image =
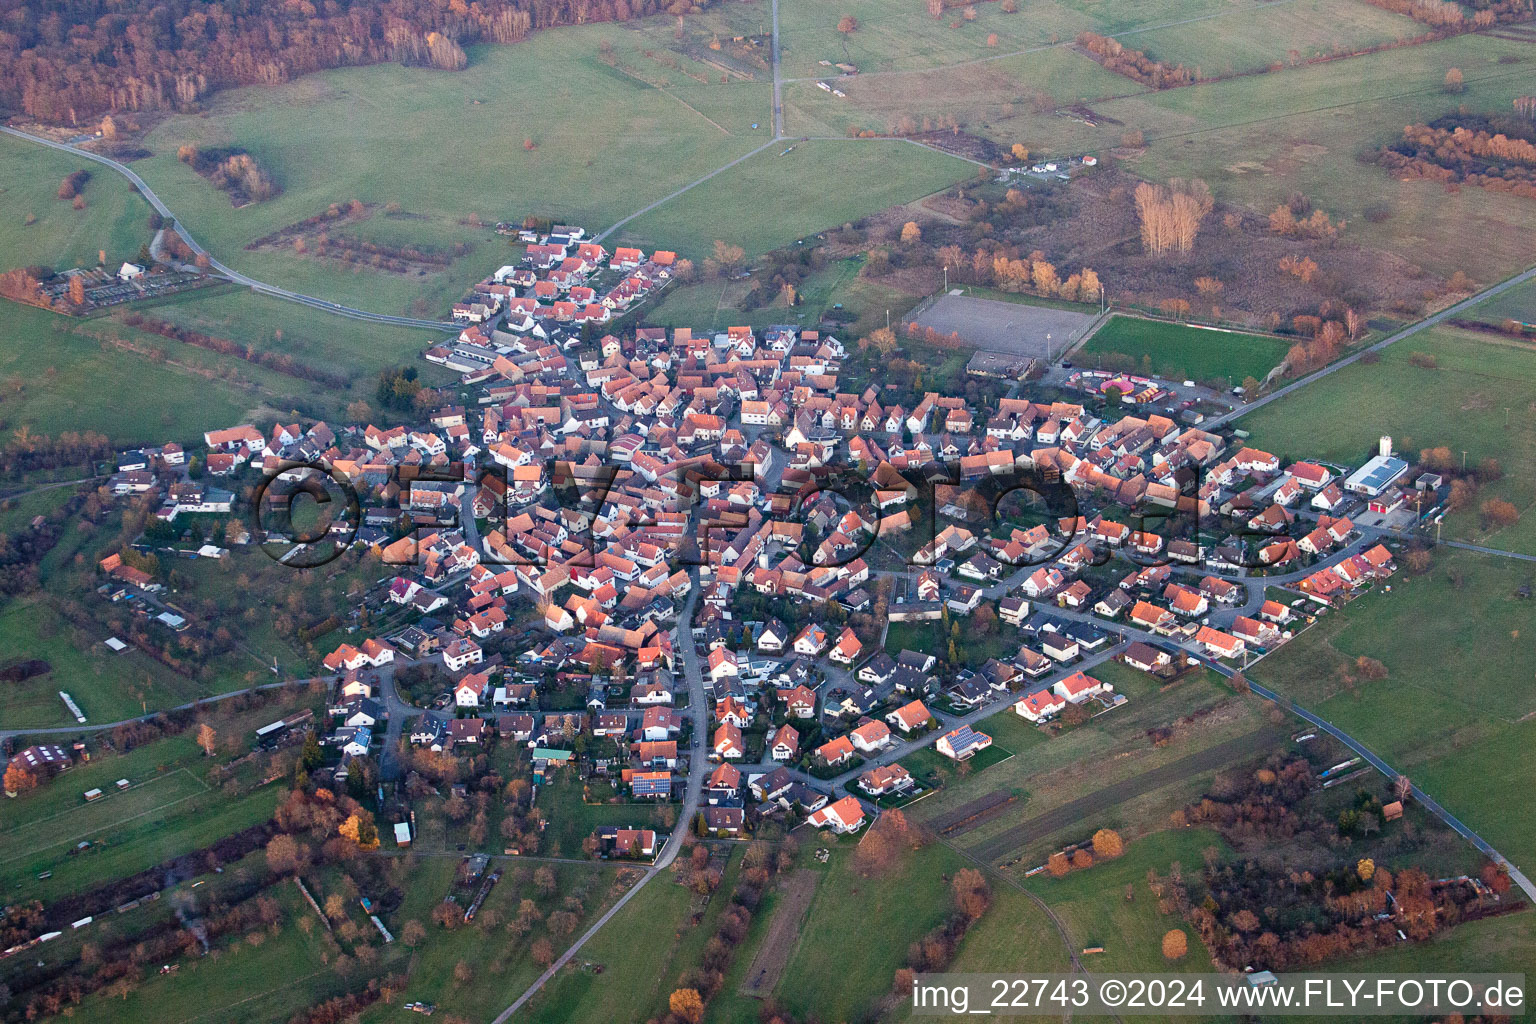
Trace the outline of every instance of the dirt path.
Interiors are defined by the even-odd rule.
[[[770,996],[777,984],[797,943],[803,922],[813,900],[819,873],[802,867],[786,880],[779,907],[775,910],[768,934],[751,963],[739,990],[740,995],[762,999]]]
[[[971,852],[979,860],[992,863],[1029,844],[1105,810],[1184,778],[1227,765],[1248,755],[1266,752],[1280,733],[1265,729],[1224,742],[1121,782],[1103,788],[1041,814],[975,847]]]

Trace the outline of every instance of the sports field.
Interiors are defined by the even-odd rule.
[[[1239,420],[1238,425],[1252,433],[1252,442],[1287,459],[1315,456],[1357,465],[1367,457],[1381,434],[1391,435],[1398,450],[1414,457],[1422,449],[1446,445],[1455,453],[1466,451],[1469,467],[1488,457],[1499,460],[1504,478],[1482,487],[1467,510],[1446,516],[1444,535],[1536,555],[1536,421],[1529,413],[1536,401],[1536,350],[1473,332],[1438,327],[1385,349],[1378,364],[1357,362]],[[1507,499],[1522,513],[1515,525],[1492,532],[1481,529],[1477,505],[1489,498]],[[1434,370],[1411,364],[1415,353],[1434,357]]]
[[[942,296],[926,307],[914,320],[920,327],[931,328],[943,335],[956,334],[973,348],[1024,356],[1043,361],[1058,357],[1089,328],[1095,319],[1094,315],[1084,311],[951,294]]]
[[[1210,330],[1188,325],[1148,320],[1118,315],[1111,318],[1079,351],[1078,358],[1083,365],[1093,365],[1095,356],[1115,354],[1135,360],[1138,369],[1172,380],[1191,378],[1203,381],[1229,379],[1236,385],[1251,376],[1261,381],[1284,357],[1290,343],[1275,338],[1229,331]]]

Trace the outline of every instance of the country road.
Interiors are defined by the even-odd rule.
[[[1469,310],[1484,301],[1536,278],[1536,267],[1532,267],[1520,273],[1422,319],[1373,344],[1229,413],[1207,420],[1200,424],[1200,429],[1214,431],[1244,416],[1355,363],[1368,353],[1377,352]]]
[[[460,330],[459,324],[368,312],[265,283],[234,270],[218,260],[193,238],[184,224],[176,221],[177,231],[195,254],[205,257],[212,269],[233,282],[250,288],[258,293],[294,302],[339,315],[365,321],[435,330]],[[6,126],[0,126],[0,133],[31,142],[106,166],[127,178],[158,213],[167,220],[177,220],[172,212],[139,175],[128,166],[110,158],[72,145],[43,138]]]

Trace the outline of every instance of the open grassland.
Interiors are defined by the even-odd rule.
[[[854,841],[841,841],[832,846],[832,857],[818,886],[797,944],[774,996],[799,1018],[812,1014],[828,1020],[851,1020],[889,992],[894,971],[903,965],[909,945],[941,923],[949,911],[950,895],[947,878],[967,863],[941,843],[931,843],[906,855],[899,867],[883,877],[861,878],[853,868]]]
[[[294,886],[284,885],[273,892],[284,910],[279,933],[257,945],[235,942],[204,958],[184,961],[173,975],[155,975],[124,998],[114,998],[100,991],[72,1009],[71,1020],[109,1024],[156,1021],[160,1024],[259,1024],[286,1019],[318,1003],[364,985],[370,975],[365,969],[339,975],[326,964],[337,952],[321,928],[302,929],[297,922],[313,915]]]
[[[52,666],[50,672],[20,682],[0,684],[0,720],[6,729],[73,725],[73,719],[58,696],[59,689],[69,692],[92,723],[116,721],[142,712],[145,704],[157,708],[179,704],[197,698],[196,684],[164,668],[134,648],[117,655],[103,645],[107,632],[95,636],[74,628],[41,596],[13,600],[0,608],[0,646],[6,661],[40,659]]]
[[[798,302],[794,307],[786,306],[782,293],[772,296],[769,303],[746,309],[748,292],[756,282],[715,279],[670,288],[659,305],[643,314],[645,323],[667,326],[686,326],[701,330],[719,330],[729,326],[745,325],[761,327],[784,323],[796,323],[811,327],[824,313],[840,302],[850,313],[859,311],[853,306],[861,286],[869,282],[857,276],[863,260],[855,258],[837,261],[805,278],[798,289]],[[838,335],[852,339],[853,335],[845,331],[837,331]]]
[[[541,32],[518,46],[476,48],[469,68],[455,74],[387,65],[320,73],[274,89],[244,89],[218,94],[206,116],[170,118],[146,139],[155,156],[141,162],[138,169],[200,239],[230,264],[257,277],[394,313],[419,300],[437,312],[468,282],[505,261],[506,239],[460,223],[475,215],[484,225],[537,213],[596,231],[767,140],[768,85],[736,79],[705,84],[642,58],[639,50],[657,42],[651,35],[613,24]],[[244,252],[246,243],[354,198],[377,204],[398,203],[402,213],[424,217],[442,240],[470,241],[473,249],[447,271],[416,278],[349,269],[279,251]],[[175,157],[178,145],[243,145],[268,169],[285,190],[274,200],[238,209]],[[606,41],[625,66],[645,64],[663,88],[601,61],[598,48]],[[377,215],[364,225],[371,233],[395,229]],[[340,124],[346,125],[345,145],[336,136]]]
[[[888,206],[919,199],[971,175],[976,169],[960,159],[900,140],[822,140],[797,143],[789,142],[756,155],[625,226],[621,237],[640,245],[669,247],[698,260],[709,255],[716,238],[743,247],[749,256],[775,249],[811,234],[851,221]]]
[[[244,414],[264,402],[254,380],[264,374],[254,367],[248,379],[240,377],[244,363],[159,339],[138,338],[143,354],[103,341],[124,336],[128,331],[112,321],[79,321],[37,309],[6,303],[2,308],[6,326],[0,330],[0,375],[12,382],[0,403],[0,426],[9,434],[24,424],[36,433],[54,436],[66,430],[101,431],[120,444],[198,438],[204,430],[242,421]],[[133,401],[111,401],[107,395],[132,394]],[[168,351],[174,345],[174,358],[159,359],[152,353]]]
[[[579,957],[513,1019],[522,1022],[559,1022],[585,1020],[618,1020],[627,1016],[646,1017],[664,1013],[668,994],[680,986],[683,975],[697,964],[704,945],[717,930],[720,918],[730,905],[730,895],[739,876],[742,847],[732,849],[721,883],[708,900],[696,925],[692,915],[701,902],[690,889],[678,883],[675,871],[652,880],[582,951]]]
[[[1279,339],[1257,335],[1203,329],[1186,325],[1115,315],[1079,351],[1079,363],[1090,367],[1098,355],[1117,354],[1135,359],[1139,368],[1169,379],[1195,378],[1201,380],[1230,378],[1235,385],[1250,375],[1261,381],[1284,357],[1288,343]]]
[[[1145,87],[1112,72],[1067,47],[1048,45],[1006,55],[991,50],[980,62],[948,67],[857,76],[830,82],[847,96],[837,97],[810,81],[793,81],[784,86],[786,130],[797,134],[844,135],[852,128],[884,132],[892,131],[907,117],[915,127],[960,123],[969,132],[991,138],[1007,147],[1019,141],[1036,150],[1057,151],[1056,135],[1085,128],[1083,121],[1054,113],[1055,109],[1144,91]],[[1105,139],[1119,137],[1106,131]]]
[[[144,315],[216,337],[240,342],[260,351],[289,356],[300,365],[353,378],[355,395],[371,399],[375,373],[387,367],[412,364],[429,374],[437,368],[419,363],[420,352],[448,335],[444,333],[352,320],[283,300],[244,291],[229,291],[205,295],[191,294],[176,302],[163,303],[143,310]],[[295,380],[290,387],[303,388],[306,382]]]
[[[1095,972],[1150,972],[1170,970],[1159,945],[1168,928],[1183,927],[1189,937],[1190,953],[1171,969],[1202,972],[1211,970],[1209,953],[1191,929],[1176,916],[1162,916],[1145,878],[1150,869],[1166,877],[1172,864],[1179,863],[1188,879],[1197,876],[1206,849],[1213,846],[1221,856],[1228,852],[1225,842],[1215,831],[1194,828],[1158,831],[1128,844],[1121,858],[1099,862],[1089,869],[1072,872],[1059,879],[1043,873],[1024,884],[1044,900],[1065,924],[1076,948],[1102,946],[1106,952],[1090,957],[1086,965]],[[1126,885],[1133,885],[1133,900],[1125,899]]]
[[[1290,64],[1317,57],[1343,54],[1424,34],[1426,28],[1411,19],[1353,0],[1293,0],[1289,2],[1268,4],[1252,10],[1239,11],[1192,26],[1163,28],[1130,34],[1123,40],[1128,47],[1144,51],[1155,60],[1196,69],[1205,77],[1265,69],[1276,63]]]
[[[73,266],[96,266],[99,250],[106,251],[109,266],[135,258],[140,248],[153,237],[147,226],[148,204],[133,192],[127,180],[99,165],[8,136],[0,139],[0,271],[33,264],[62,269]],[[91,177],[80,193],[87,204],[85,210],[74,210],[71,201],[57,198],[60,181],[80,168],[91,170]]]
[[[1352,735],[1414,781],[1518,865],[1536,864],[1536,815],[1525,795],[1536,780],[1536,680],[1531,667],[1536,651],[1529,604],[1514,593],[1531,574],[1528,563],[1442,548],[1430,572],[1420,577],[1395,576],[1391,592],[1372,591],[1257,664],[1251,676],[1315,712]],[[1389,668],[1387,680],[1360,682],[1353,661],[1362,654],[1377,658]]]
[[[1148,151],[1129,165],[1138,174],[1155,179],[1198,176],[1209,182],[1218,199],[1245,204],[1266,213],[1296,190],[1348,225],[1345,237],[1354,243],[1387,249],[1443,276],[1461,269],[1477,280],[1492,282],[1530,264],[1529,234],[1536,221],[1536,202],[1474,188],[1451,194],[1434,184],[1397,182],[1384,171],[1358,160],[1399,137],[1404,124],[1432,119],[1462,106],[1475,111],[1508,111],[1513,98],[1528,89],[1532,51],[1528,44],[1481,35],[1467,35],[1429,44],[1199,86],[1130,96],[1097,106],[1096,110],[1145,132]],[[1453,66],[1463,71],[1467,88],[1459,96],[1446,95],[1441,85],[1446,71]],[[1070,128],[1054,146],[1091,148],[1093,129],[1073,137]],[[1373,224],[1363,216],[1369,207],[1384,217]]]
[[[1536,553],[1536,362],[1536,349],[1506,344],[1477,333],[1439,327],[1383,350],[1379,364],[1355,363],[1239,421],[1252,435],[1251,442],[1286,459],[1319,457],[1357,466],[1366,459],[1381,434],[1393,436],[1395,446],[1412,460],[1422,449],[1441,446],[1466,453],[1469,467],[1488,457],[1500,461],[1504,478],[1481,488],[1468,510],[1446,516],[1445,535],[1527,553]],[[1523,514],[1513,526],[1491,532],[1482,530],[1477,505],[1489,498],[1507,499]],[[1434,370],[1409,364],[1415,352],[1435,358]]]
[[[280,795],[278,787],[249,790],[233,797],[204,785],[200,776],[207,766],[179,758],[161,778],[160,765],[128,761],[129,754],[108,771],[90,771],[91,765],[71,770],[18,800],[19,807],[6,815],[17,824],[7,829],[4,860],[0,860],[0,882],[17,899],[44,898],[85,889],[142,871],[270,818]],[[44,792],[67,805],[61,810],[44,811],[36,824],[30,818],[30,807]],[[86,805],[81,795],[88,786],[109,793],[98,804]],[[117,793],[113,782],[122,776],[139,782],[139,788]],[[90,842],[92,847],[75,854],[70,851],[80,842]],[[53,876],[43,881],[35,876],[49,870]]]
[[[1536,282],[1526,282],[1478,305],[1470,317],[1490,322],[1496,322],[1506,319],[1513,319],[1526,323],[1536,323]]]

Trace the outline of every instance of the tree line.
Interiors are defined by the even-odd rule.
[[[666,11],[680,15],[695,7],[689,0],[491,0],[484,2],[409,0],[327,0],[323,5],[304,0],[278,4],[257,0],[18,0],[9,6],[5,30],[0,32],[0,105],[44,122],[75,124],[117,111],[186,110],[215,90],[242,85],[275,85],[314,71],[392,61],[452,70],[465,66],[462,45],[480,42],[512,44],[543,28],[597,21],[625,21]]]

